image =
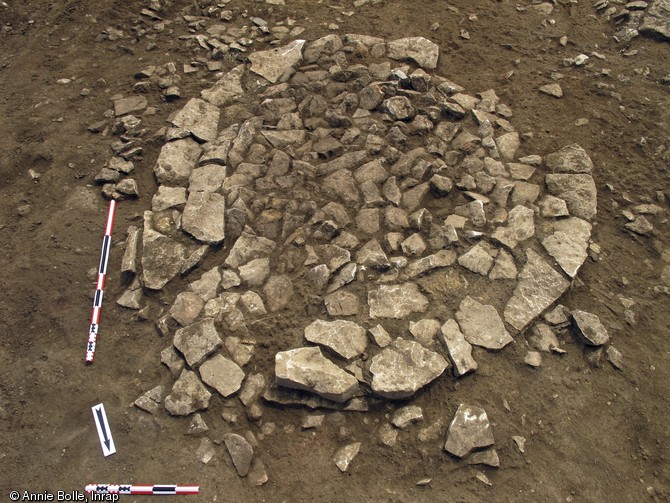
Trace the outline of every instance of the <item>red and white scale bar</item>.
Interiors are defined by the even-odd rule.
[[[89,330],[85,361],[88,363],[92,363],[94,359],[102,304],[103,294],[107,271],[111,242],[116,206],[116,201],[112,199],[110,202],[103,241],[101,256],[98,272],[90,327]]]
[[[199,494],[199,486],[160,485],[135,485],[129,484],[125,485],[103,484],[90,484],[85,486],[85,493],[109,494],[144,495],[178,495]]]

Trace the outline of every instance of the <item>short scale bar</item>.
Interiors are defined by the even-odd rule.
[[[143,495],[178,495],[199,494],[199,486],[173,485],[152,485],[130,484],[90,484],[85,486],[85,493],[108,494]]]
[[[95,296],[94,297],[92,314],[87,343],[85,359],[86,363],[93,363],[96,347],[103,295],[111,246],[112,230],[114,221],[116,206],[116,201],[112,199],[110,202],[103,241],[99,267],[97,276]]]

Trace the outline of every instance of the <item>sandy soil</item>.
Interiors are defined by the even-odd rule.
[[[641,237],[624,230],[621,209],[634,203],[657,202],[657,190],[670,195],[669,87],[660,82],[670,71],[668,43],[639,37],[627,45],[638,53],[627,57],[612,39],[615,26],[595,13],[590,2],[557,2],[554,25],[543,26],[543,16],[533,10],[517,11],[518,1],[388,0],[354,9],[351,2],[287,0],[287,7],[272,7],[262,2],[235,0],[228,5],[238,17],[244,11],[271,21],[290,17],[307,29],[302,37],[310,40],[329,32],[325,25],[336,21],[340,33],[363,33],[391,38],[420,34],[437,42],[442,50],[437,72],[475,92],[493,88],[514,111],[513,125],[527,136],[521,151],[544,154],[576,141],[592,156],[599,197],[593,239],[602,250],[585,264],[563,304],[598,313],[626,361],[623,372],[606,363],[593,369],[577,340],[565,339],[566,356],[546,359],[538,371],[523,365],[526,349],[521,341],[500,354],[477,353],[481,371],[462,382],[440,380],[415,399],[435,419],[450,420],[459,402],[466,401],[485,407],[492,422],[501,464],[498,470],[463,466],[433,443],[418,442],[415,430],[402,432],[395,448],[381,446],[375,433],[387,410],[366,414],[330,415],[326,425],[315,433],[299,431],[304,410],[267,407],[263,420],[277,423],[276,433],[266,436],[258,447],[271,481],[255,488],[236,475],[222,444],[214,460],[205,466],[193,460],[199,440],[184,435],[188,419],[153,418],[130,406],[135,398],[159,382],[168,386],[173,380],[158,358],[166,342],[149,322],[142,323],[114,303],[124,288],[118,273],[125,227],[139,223],[155,186],[152,171],[161,140],[148,141],[137,169],[142,198],[120,203],[96,364],[84,366],[83,357],[96,267],[107,204],[92,179],[110,155],[111,138],[89,133],[87,126],[102,119],[113,94],[131,95],[135,72],[150,64],[189,62],[193,56],[179,36],[188,30],[181,22],[156,35],[157,50],[146,51],[148,39],[132,44],[132,27],[141,26],[140,3],[125,0],[24,2],[8,1],[0,7],[0,247],[3,264],[0,297],[0,456],[4,473],[0,478],[0,494],[4,501],[10,490],[80,490],[89,482],[199,483],[202,501],[615,501],[668,500],[670,493],[668,402],[670,375],[670,297],[653,289],[661,283],[661,251],[670,247],[666,213],[654,218],[655,236]],[[104,401],[119,453],[103,459],[91,418],[91,406]],[[343,441],[341,427],[346,427],[346,438],[363,442],[362,450],[347,474],[340,474],[330,458]],[[154,133],[186,99],[166,104],[155,91],[146,97],[159,110],[143,122]],[[555,99],[537,92],[555,70],[562,73],[563,98]],[[194,96],[213,79],[183,76],[183,98]],[[219,403],[207,413],[214,441],[225,431]],[[592,56],[586,68],[565,68],[562,59],[596,51],[605,59]],[[123,29],[127,36],[117,41],[95,41],[107,26]],[[635,325],[625,322],[620,295],[634,300]],[[188,1],[176,0],[164,16],[173,20]],[[526,452],[520,454],[510,437],[525,436]],[[489,487],[474,477],[482,470],[493,484]],[[159,294],[167,303],[180,284]],[[433,480],[426,488],[414,485],[426,477]],[[469,41],[459,36],[461,28],[471,33]],[[588,125],[574,126],[578,118],[588,118]],[[55,81],[66,77],[75,80],[63,86]],[[34,181],[27,170],[41,174]],[[567,47],[558,43],[567,34]]]

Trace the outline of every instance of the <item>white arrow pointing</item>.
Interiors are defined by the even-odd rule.
[[[92,409],[94,418],[103,453],[105,457],[115,453],[116,449],[114,444],[103,404],[102,403],[92,407]]]

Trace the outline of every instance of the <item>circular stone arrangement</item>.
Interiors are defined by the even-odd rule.
[[[407,399],[437,379],[454,379],[477,370],[472,345],[498,352],[514,340],[512,336],[533,327],[533,344],[540,351],[561,352],[555,330],[569,321],[562,306],[549,310],[571,283],[586,257],[592,222],[596,215],[596,192],[590,158],[579,145],[569,145],[550,154],[517,156],[521,138],[509,122],[512,112],[491,89],[474,95],[445,78],[426,72],[437,68],[438,46],[421,37],[390,41],[362,35],[329,35],[310,43],[301,41],[249,55],[249,62],[232,69],[175,115],[154,169],[159,186],[141,229],[130,228],[122,270],[137,275],[118,303],[153,316],[152,299],[143,292],[160,289],[180,273],[193,279],[186,290],[178,294],[168,311],[155,316],[158,328],[174,341],[160,356],[177,380],[164,398],[160,387],[138,399],[137,405],[155,413],[161,402],[171,415],[186,416],[207,408],[214,393],[226,398],[238,396],[251,421],[262,421],[263,401],[365,412],[381,400]],[[483,433],[483,443],[461,446],[458,432],[450,436],[446,449],[460,457],[493,443],[485,411],[462,405],[450,428],[468,427],[469,416]],[[583,317],[586,344],[601,345],[608,341],[597,319]],[[231,453],[247,441],[232,433],[225,439]],[[359,450],[354,443],[341,453],[344,466]],[[215,265],[204,272],[197,272],[202,260]],[[198,416],[191,428],[206,428]],[[250,361],[259,372],[244,371]],[[403,413],[416,414],[411,404]],[[544,323],[534,323],[544,313]]]

